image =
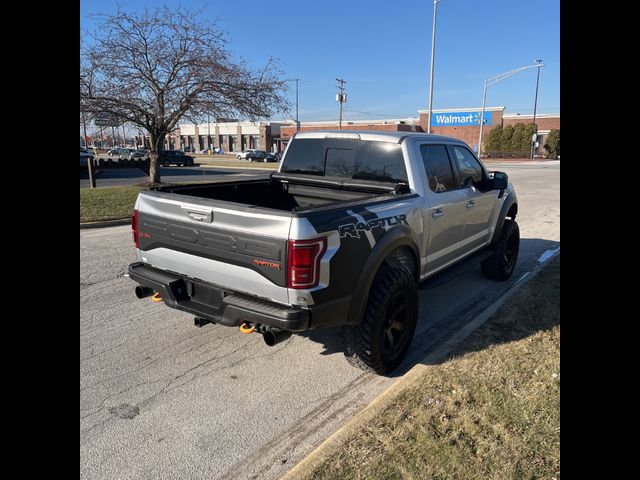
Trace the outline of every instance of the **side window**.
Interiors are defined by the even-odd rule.
[[[454,145],[452,147],[454,154],[454,160],[456,163],[459,173],[459,180],[460,184],[459,187],[463,186],[464,178],[473,177],[475,183],[478,184],[483,181],[483,171],[481,166],[470,151],[463,147]]]
[[[425,145],[420,145],[420,150],[423,162],[427,175],[429,187],[435,192],[438,193],[456,189],[455,179],[447,151],[445,145]]]

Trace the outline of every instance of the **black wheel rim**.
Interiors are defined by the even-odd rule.
[[[505,248],[503,256],[504,256],[505,265],[508,270],[512,269],[515,263],[517,257],[518,251],[518,239],[515,235],[511,235],[508,239]]]
[[[399,354],[404,348],[407,342],[409,335],[409,322],[410,308],[408,295],[404,292],[396,292],[389,302],[386,311],[382,332],[382,346],[385,356],[389,357],[393,357]]]

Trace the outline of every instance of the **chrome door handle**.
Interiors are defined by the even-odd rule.
[[[444,214],[444,213],[440,207],[432,212],[432,218],[439,218],[443,216]]]
[[[473,200],[469,200],[467,203],[466,207],[469,209],[469,208],[473,208],[475,205],[475,201]]]

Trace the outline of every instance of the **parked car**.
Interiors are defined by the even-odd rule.
[[[239,160],[243,159],[248,160],[247,156],[251,153],[257,151],[254,149],[246,149],[236,155],[236,158]]]
[[[136,297],[160,297],[166,306],[193,314],[196,327],[211,323],[238,329],[244,334],[259,334],[270,347],[290,338],[292,334],[325,327],[343,326],[346,359],[358,368],[386,375],[400,365],[412,342],[418,317],[418,283],[452,266],[468,269],[471,262],[477,262],[484,277],[502,282],[512,277],[519,253],[518,200],[505,172],[489,173],[467,144],[456,138],[413,132],[340,131],[299,132],[292,140],[279,170],[262,179],[250,178],[221,182],[166,186],[141,191],[133,208],[132,225],[137,261],[129,265],[129,278],[136,282]],[[245,348],[256,349],[251,341]]]
[[[278,161],[275,154],[268,152],[260,150],[256,150],[246,155],[248,160],[252,162],[256,161],[261,162],[276,162]]]
[[[114,158],[114,157],[119,159],[128,158],[131,152],[131,150],[127,148],[120,147],[116,147],[108,151],[108,156]]]
[[[149,158],[149,152],[146,150],[132,150],[127,158],[130,160],[143,159],[145,159]]]
[[[160,164],[166,167],[168,167],[173,164],[173,165],[192,166],[194,165],[194,157],[189,155],[185,155],[184,151],[178,150],[161,150],[159,157]]]

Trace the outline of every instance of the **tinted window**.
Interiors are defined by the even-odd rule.
[[[397,143],[330,138],[332,139],[302,139],[296,140],[290,145],[281,172],[365,180],[379,181],[393,183],[408,182],[401,146]]]
[[[459,186],[462,187],[465,178],[472,176],[477,185],[483,181],[483,173],[482,168],[478,162],[468,149],[458,146],[453,146],[454,157],[459,173]]]
[[[437,193],[456,189],[455,179],[447,151],[445,145],[420,145],[420,151],[427,175],[429,186],[431,190]]]

